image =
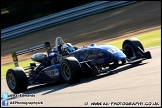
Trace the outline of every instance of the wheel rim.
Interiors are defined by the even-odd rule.
[[[16,81],[13,74],[9,73],[7,77],[7,81],[8,85],[11,89],[15,89],[16,85]]]
[[[65,80],[69,80],[71,76],[70,70],[69,66],[65,63],[63,63],[62,66],[62,73]]]

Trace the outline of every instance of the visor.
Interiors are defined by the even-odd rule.
[[[75,50],[72,46],[68,46],[68,48],[66,50],[69,52],[71,52]]]

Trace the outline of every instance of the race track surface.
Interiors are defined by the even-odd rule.
[[[39,102],[43,102],[43,105],[37,105],[38,106],[50,106],[57,107],[64,106],[69,107],[78,106],[82,107],[89,106],[96,106],[94,107],[101,106],[99,107],[104,106],[110,107],[114,106],[118,107],[121,106],[125,106],[118,103],[115,104],[115,102],[133,102],[137,104],[133,105],[134,106],[143,106],[147,107],[152,106],[152,107],[161,106],[161,51],[161,47],[156,47],[154,48],[146,49],[146,51],[151,51],[152,57],[152,59],[147,60],[138,65],[126,65],[116,69],[116,70],[112,71],[112,74],[106,74],[94,77],[95,78],[86,78],[81,80],[80,83],[70,85],[63,83],[40,85],[42,86],[29,87],[27,91],[24,92],[24,94],[35,94],[35,97],[13,97],[8,99],[9,105],[10,106],[26,106],[26,105],[20,105],[22,104],[16,105],[11,105],[10,102]],[[7,87],[5,79],[1,79],[1,93],[3,92],[7,92],[10,94],[12,94],[8,87]],[[98,102],[102,104],[100,105],[91,105],[95,102]],[[28,105],[27,106],[31,107],[36,106],[36,105]],[[108,101],[108,104],[104,104],[102,103],[107,103]],[[152,104],[157,104],[155,105]]]
[[[23,36],[10,40],[1,43],[1,64],[11,63],[12,62],[11,55],[10,55],[12,51],[14,51],[29,47],[35,45],[40,44],[46,41],[52,42],[51,43],[53,47],[53,45],[56,37],[61,37],[63,38],[65,42],[71,42],[72,44],[79,45],[88,45],[89,43],[100,42],[109,39],[113,37],[123,36],[124,35],[131,36],[130,33],[134,33],[147,29],[149,30],[155,27],[159,27],[159,25],[161,29],[161,1],[144,1],[135,4],[120,8],[114,10],[108,11],[98,14],[93,15],[88,17],[77,20],[57,26],[46,29],[33,33]],[[31,55],[23,55],[25,56],[19,58],[19,60],[26,59],[31,57]]]

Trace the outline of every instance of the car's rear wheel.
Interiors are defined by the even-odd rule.
[[[73,83],[79,82],[81,78],[81,66],[78,60],[74,57],[68,57],[64,59],[61,63],[61,67],[62,77],[66,83],[70,84]]]
[[[7,84],[9,88],[12,92],[16,94],[19,93],[20,93],[26,90],[28,86],[28,80],[26,75],[22,69],[23,68],[17,67],[11,69],[10,70],[9,68],[6,74],[6,78]]]

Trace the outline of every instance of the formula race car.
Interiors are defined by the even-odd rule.
[[[137,38],[133,38],[125,40],[122,45],[122,49],[121,50],[114,46],[110,45],[103,45],[91,44],[88,46],[84,46],[79,48],[75,46],[74,47],[74,51],[70,52],[67,51],[63,52],[61,50],[62,45],[65,43],[61,37],[57,37],[55,41],[55,45],[52,49],[49,42],[46,42],[42,44],[21,50],[13,52],[12,55],[15,67],[7,70],[6,76],[6,80],[9,88],[15,94],[23,92],[26,90],[28,86],[38,84],[49,83],[59,81],[64,81],[69,84],[76,83],[80,81],[83,75],[85,75],[93,77],[102,73],[106,73],[110,70],[115,69],[120,66],[130,63],[130,64],[139,63],[146,59],[151,59],[151,55],[149,51],[145,52],[144,49],[143,45],[141,43]],[[19,66],[18,61],[18,57],[16,56],[21,55],[30,52],[38,50],[44,48],[46,48],[47,53],[39,53],[33,54],[31,58],[34,62],[31,62],[29,66],[23,68]]]

